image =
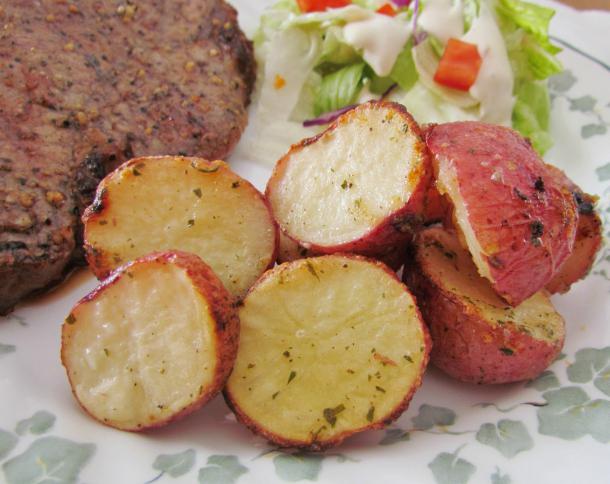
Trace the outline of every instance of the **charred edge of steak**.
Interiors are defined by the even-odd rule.
[[[16,269],[0,270],[0,279],[4,279],[12,283],[7,287],[2,287],[2,293],[0,293],[0,316],[4,316],[12,312],[16,304],[20,302],[25,298],[35,297],[48,291],[64,280],[75,267],[72,265],[65,266],[65,259],[59,259],[54,261],[46,260],[33,261]],[[49,274],[54,274],[53,278],[49,280]]]
[[[47,291],[65,279],[75,267],[85,265],[83,246],[83,228],[80,218],[84,210],[92,201],[98,184],[109,171],[116,165],[120,158],[113,154],[102,154],[93,150],[81,163],[75,173],[72,195],[74,203],[72,210],[73,220],[73,243],[56,247],[46,247],[36,244],[36,249],[42,250],[42,255],[36,255],[34,248],[29,246],[35,241],[10,240],[0,242],[0,252],[9,253],[16,263],[0,269],[0,279],[4,282],[0,287],[0,315],[5,315],[11,312],[16,304],[23,298],[38,295]],[[67,264],[65,255],[70,254],[70,258]]]
[[[97,151],[92,151],[81,163],[77,170],[75,175],[73,195],[75,200],[74,211],[76,218],[75,231],[74,235],[76,246],[69,265],[86,265],[85,256],[83,248],[84,239],[83,228],[81,217],[85,209],[93,202],[96,190],[98,185],[105,176],[117,165],[117,161],[123,159],[113,154],[103,154]],[[132,155],[129,142],[128,142],[123,154],[126,158]]]
[[[199,29],[199,36],[214,38],[218,40],[219,44],[225,44],[235,57],[238,69],[242,75],[246,88],[246,97],[245,102],[246,106],[250,103],[256,80],[256,75],[257,67],[254,55],[254,50],[252,42],[248,39],[239,27],[237,19],[237,11],[230,5],[225,2],[220,2],[214,6],[212,13],[212,18],[224,19],[224,22],[204,22]]]

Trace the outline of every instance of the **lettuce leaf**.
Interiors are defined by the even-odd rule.
[[[514,90],[515,102],[512,115],[512,127],[531,140],[532,145],[541,155],[552,146],[552,139],[548,131],[551,106],[545,80],[563,70],[562,64],[554,55],[562,50],[550,43],[548,32],[550,22],[555,13],[552,9],[520,0],[498,0],[496,7],[499,25],[506,43],[508,54],[515,77],[515,86]]]
[[[556,11],[552,9],[520,0],[500,0],[496,10],[499,14],[504,16],[512,21],[527,32],[531,33],[541,46],[550,53],[555,54],[562,50],[552,45],[549,41],[548,36],[549,24]]]
[[[516,86],[515,91],[516,102],[513,110],[512,119],[513,128],[525,136],[529,138],[535,150],[542,154],[548,150],[553,144],[552,138],[548,132],[549,126],[551,105],[546,83],[538,81],[522,81]]]
[[[390,77],[381,77],[376,74],[371,68],[367,66],[365,73],[365,77],[370,81],[367,86],[371,93],[378,95],[383,95],[389,88],[395,84],[395,81]]]
[[[463,0],[463,6],[464,28],[464,32],[468,32],[471,26],[474,19],[479,16],[480,6],[480,0]]]
[[[418,79],[418,73],[413,58],[412,50],[413,46],[413,39],[410,38],[397,58],[389,77],[403,89],[403,90],[408,91],[414,86]]]
[[[332,73],[325,76],[322,80],[314,105],[314,112],[315,116],[339,109],[355,102],[362,88],[364,71],[366,64],[362,62],[360,63],[346,66]]]
[[[376,10],[380,7],[385,3],[388,1],[384,0],[352,0],[352,3],[359,6],[372,10]]]
[[[336,26],[331,26],[325,32],[323,42],[320,63],[324,63],[324,62],[336,65],[343,65],[355,63],[361,61],[361,57],[352,46],[344,42],[342,27]]]
[[[282,25],[291,17],[299,14],[299,9],[296,0],[279,0],[270,8],[265,9],[261,16],[259,27],[253,37],[253,41],[256,48],[260,48],[274,33],[282,30]]]
[[[536,80],[542,80],[562,71],[563,67],[555,55],[562,50],[550,43],[548,33],[549,23],[555,12],[551,9],[519,0],[499,0],[496,10],[499,16],[499,24],[506,41],[509,56],[516,79]]]

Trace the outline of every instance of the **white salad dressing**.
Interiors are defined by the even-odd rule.
[[[463,34],[464,22],[462,8],[462,2],[459,0],[455,1],[451,0],[426,0],[424,8],[418,20],[418,25],[424,30],[437,38],[445,44],[449,38],[460,38]]]
[[[367,17],[356,21],[349,22],[345,25],[343,33],[346,42],[362,52],[363,58],[378,76],[384,77],[390,74],[397,58],[411,34],[411,26],[401,18],[388,16],[361,9],[367,12]]]
[[[460,39],[476,45],[483,60],[476,80],[469,92],[476,99],[480,101],[480,119],[486,122],[510,126],[514,102],[513,94],[514,78],[503,38],[496,23],[492,13],[485,3],[481,3],[479,16],[473,20],[470,30]]]

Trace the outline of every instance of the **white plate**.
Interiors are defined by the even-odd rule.
[[[83,270],[52,293],[18,308],[10,317],[0,319],[0,482],[17,483],[143,483],[148,482],[261,483],[305,481],[359,483],[575,483],[606,483],[610,481],[610,251],[608,247],[590,276],[567,295],[554,298],[554,302],[567,321],[568,334],[563,356],[535,382],[498,386],[474,386],[453,381],[431,368],[407,412],[387,430],[370,432],[351,438],[341,447],[322,455],[279,453],[237,423],[220,397],[191,417],[163,429],[145,434],[132,434],[107,428],[87,417],[73,399],[59,358],[60,326],[73,303],[95,286],[95,280]],[[568,71],[551,81],[553,98],[552,133],[557,145],[545,157],[565,170],[584,190],[600,195],[600,209],[608,230],[610,222],[610,111],[610,71],[568,47],[560,56]],[[558,11],[552,27],[555,36],[610,65],[607,35],[610,25],[610,14],[580,13],[554,4]],[[231,160],[235,169],[262,189],[271,168],[243,160]],[[264,2],[234,0],[246,31],[252,33]]]

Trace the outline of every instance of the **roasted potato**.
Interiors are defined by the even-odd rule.
[[[428,333],[412,296],[391,270],[381,263],[353,255],[330,255],[282,264],[267,272],[249,292],[238,312],[242,326],[238,355],[234,369],[225,389],[226,400],[242,423],[278,446],[320,450],[336,445],[354,433],[383,427],[395,419],[404,411],[421,381],[428,359],[430,344]]]
[[[164,425],[196,410],[216,395],[223,387],[234,363],[238,345],[239,323],[231,296],[210,268],[195,255],[177,252],[166,252],[148,255],[120,267],[98,287],[75,305],[63,324],[61,356],[75,397],[87,413],[104,424],[123,430],[138,431]]]
[[[124,164],[104,179],[99,185],[94,202],[85,212],[83,219],[86,257],[97,278],[104,278],[117,266],[153,251],[180,250],[197,254],[213,269],[233,296],[242,296],[260,275],[275,263],[278,240],[277,228],[264,197],[248,182],[237,175],[222,161],[208,161],[196,158],[167,156],[138,158]]]
[[[426,141],[432,153],[436,177],[436,185],[440,192],[447,195],[453,204],[453,214],[461,239],[470,252],[479,273],[489,281],[496,292],[511,305],[516,306],[543,288],[549,282],[572,251],[576,234],[577,218],[576,206],[569,189],[548,173],[546,166],[533,149],[519,134],[510,129],[477,122],[456,122],[432,127],[427,132]]]
[[[511,307],[498,297],[487,280],[480,276],[468,252],[462,248],[455,234],[441,228],[430,228],[421,232],[416,239],[413,263],[405,265],[403,279],[416,296],[423,316],[430,329],[433,345],[431,360],[435,365],[453,377],[463,381],[477,383],[505,383],[534,378],[552,363],[562,348],[565,334],[563,319],[554,309],[547,295],[543,292],[538,292],[516,307]]]
[[[431,167],[428,153],[417,124],[401,105],[379,101],[366,103],[344,114],[322,133],[291,147],[290,151],[278,161],[267,186],[266,193],[275,217],[284,233],[299,245],[315,254],[326,254],[340,252],[352,252],[374,257],[387,253],[388,248],[410,239],[412,230],[421,221],[425,195],[431,179]]]
[[[551,281],[545,286],[550,293],[564,293],[568,291],[572,284],[584,278],[590,271],[595,261],[596,256],[602,244],[603,236],[602,222],[595,208],[597,197],[585,193],[560,170],[554,166],[546,165],[552,175],[556,176],[559,182],[567,186],[572,193],[578,208],[578,220],[577,231],[573,251],[561,266]]]

